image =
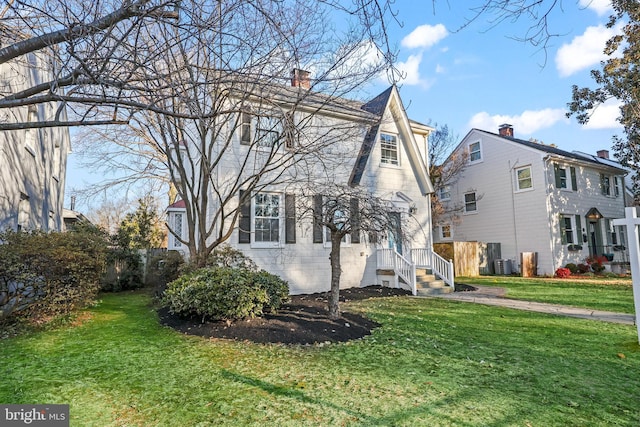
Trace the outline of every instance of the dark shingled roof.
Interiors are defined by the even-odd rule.
[[[544,152],[555,155],[561,156],[580,161],[612,167],[617,167],[597,160],[596,158],[582,154],[566,151],[553,146],[547,145],[513,137],[509,137],[479,129],[474,129],[474,130],[488,134],[500,138]]]
[[[371,127],[366,135],[357,158],[348,184],[353,187],[359,185],[372,149],[375,143],[375,139],[380,125],[379,122]],[[368,112],[380,116],[380,121],[387,105],[392,92],[393,86],[392,86],[368,102],[362,105],[362,109]]]

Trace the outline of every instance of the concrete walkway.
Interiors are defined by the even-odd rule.
[[[494,287],[486,287],[474,285],[479,290],[468,292],[456,292],[447,294],[435,295],[433,297],[487,305],[500,306],[515,309],[545,313],[573,317],[625,324],[631,325],[635,325],[635,315],[602,311],[551,304],[510,299],[504,297],[506,289]]]

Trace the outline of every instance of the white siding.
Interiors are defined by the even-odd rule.
[[[451,201],[448,206],[463,206],[465,193],[475,191],[478,197],[476,213],[460,213],[457,220],[449,220],[453,225],[453,239],[457,241],[478,241],[486,243],[501,243],[502,258],[515,260],[519,270],[519,260],[521,252],[538,252],[538,275],[552,275],[558,267],[563,266],[568,262],[583,262],[589,252],[586,243],[580,252],[568,252],[566,244],[562,246],[559,222],[560,214],[582,215],[582,228],[585,224],[584,216],[590,208],[595,207],[607,218],[617,218],[624,214],[623,197],[605,197],[600,194],[599,183],[599,171],[583,163],[567,160],[567,179],[570,180],[569,166],[576,167],[578,191],[556,189],[553,162],[547,153],[473,129],[460,144],[459,149],[466,148],[468,144],[480,141],[482,149],[482,159],[467,166],[458,182],[451,188]],[[518,191],[515,170],[525,166],[531,166],[532,188]],[[435,233],[437,241],[442,240],[439,234]]]

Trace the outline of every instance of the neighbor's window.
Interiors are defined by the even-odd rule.
[[[473,212],[477,211],[477,204],[476,195],[475,191],[470,193],[466,193],[464,196],[465,206],[465,212]]]
[[[254,242],[279,242],[280,238],[280,198],[279,194],[260,193],[256,193],[254,200]]]
[[[611,189],[611,177],[608,175],[602,174],[600,175],[601,185],[601,191],[603,195],[605,195],[609,196],[612,194]]]
[[[438,190],[438,197],[441,201],[450,200],[451,195],[450,192],[450,186],[446,185]]]
[[[481,145],[480,140],[469,145],[469,151],[470,161],[473,162],[480,161],[482,158],[481,149]]]
[[[517,169],[516,168],[517,186],[517,190],[522,190],[532,188],[531,166],[527,166]]]
[[[564,244],[571,244],[575,243],[574,237],[574,233],[573,220],[572,216],[568,216],[562,215],[560,219],[560,224],[562,235],[562,240]]]
[[[442,225],[441,228],[441,237],[444,239],[450,239],[452,236],[451,229],[451,225]]]
[[[381,163],[386,164],[395,165],[399,165],[399,163],[397,137],[393,135],[381,133],[380,135],[381,155]]]
[[[616,197],[621,196],[619,195],[623,192],[621,190],[622,186],[621,177],[617,176],[614,177],[615,195]]]
[[[178,238],[182,238],[183,230],[183,214],[181,213],[176,213],[174,214],[174,218],[173,229],[175,238],[174,239],[174,247],[181,247],[183,243],[179,241]]]

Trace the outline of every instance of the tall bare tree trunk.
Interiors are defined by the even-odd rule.
[[[330,253],[331,273],[331,289],[328,304],[329,316],[333,319],[340,317],[339,300],[340,281],[341,273],[341,264],[340,257],[341,247],[340,249],[341,241],[343,236],[337,233],[331,232],[331,240],[332,244]]]

